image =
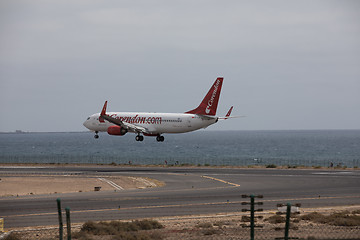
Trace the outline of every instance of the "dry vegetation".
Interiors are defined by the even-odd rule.
[[[331,215],[326,215],[315,212],[305,215],[299,217],[299,219],[309,221],[316,223],[327,224],[335,226],[360,226],[360,216],[358,215],[360,211],[358,210],[352,212],[346,211],[339,212],[330,214]]]
[[[156,232],[141,231],[146,230],[160,229],[164,227],[157,221],[151,220],[141,220],[143,221],[121,222],[117,221],[105,222],[101,222],[97,223],[90,221],[85,223],[80,230],[80,231],[73,234],[73,239],[93,239],[94,236],[111,236],[111,239],[115,240],[119,239],[134,240],[158,240],[162,239],[161,235]]]
[[[227,240],[230,239],[249,239],[249,228],[241,227],[244,225],[249,225],[249,218],[245,216],[220,217],[215,216],[212,218],[193,217],[189,218],[180,218],[173,220],[146,220],[127,222],[118,221],[104,222],[94,222],[90,221],[85,223],[80,227],[73,229],[72,235],[72,239],[85,240],[150,240],[209,239]],[[290,235],[298,237],[301,239],[357,239],[360,235],[360,210],[346,211],[334,212],[325,214],[314,212],[308,214],[296,215],[291,215]],[[283,236],[285,217],[282,215],[271,214],[262,219],[257,219],[256,225],[261,225],[264,227],[255,230],[257,238],[266,239],[272,239]],[[13,233],[4,240],[23,240],[27,239],[54,240],[58,239],[58,229],[44,231],[32,232]]]
[[[80,230],[72,233],[72,239],[85,240],[105,239],[118,240],[159,240],[163,239],[160,233],[155,231],[150,231],[156,229],[161,229],[164,227],[158,221],[152,220],[140,220],[142,221],[135,220],[137,221],[127,222],[114,221],[108,222],[97,222],[89,221],[83,224]],[[59,238],[58,236],[50,237],[43,238],[38,234],[32,237],[28,235],[24,234],[16,233],[12,233],[3,240],[12,240],[35,239],[43,239],[54,240]]]

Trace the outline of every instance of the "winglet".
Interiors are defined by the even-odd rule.
[[[230,118],[235,118],[246,117],[244,116],[230,116],[232,112],[233,108],[233,106],[231,106],[231,107],[228,111],[225,117],[218,117],[218,120],[226,120]]]
[[[226,118],[230,117],[231,113],[233,109],[233,107],[232,105],[225,117],[228,117]]]
[[[105,115],[106,115],[107,101],[105,101],[104,105],[100,114],[99,121],[101,122],[105,122],[103,118],[101,117]]]

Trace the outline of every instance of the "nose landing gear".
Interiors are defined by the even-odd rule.
[[[98,131],[95,131],[95,133],[94,138],[97,139],[99,138]]]

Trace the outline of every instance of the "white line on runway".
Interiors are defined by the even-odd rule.
[[[52,168],[54,167],[46,166],[0,166],[0,168],[11,169],[31,169],[36,168],[34,169],[43,168]]]
[[[353,174],[354,172],[347,171],[345,172],[315,172],[311,174],[318,175],[340,175]]]
[[[115,183],[111,181],[104,178],[97,178],[101,181],[103,181],[107,183],[118,190],[123,190],[125,189]]]
[[[223,182],[223,183],[235,186],[235,187],[239,187],[240,185],[241,184],[237,184],[220,179],[216,178],[215,178],[208,176],[203,175],[203,176],[200,177],[211,179],[215,181]]]

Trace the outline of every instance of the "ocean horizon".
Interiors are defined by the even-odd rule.
[[[111,136],[106,133],[100,133],[100,139],[94,139],[94,133],[86,131],[80,132],[24,132],[0,133],[0,163],[77,163],[108,164],[112,163],[121,164],[140,164],[144,165],[155,164],[178,164],[232,166],[266,165],[289,166],[321,166],[358,167],[360,163],[360,130],[249,130],[229,131],[201,130],[195,132],[180,134],[164,134],[165,142],[157,142],[154,137],[145,137],[144,142],[135,142],[135,134],[128,134],[124,136]]]

